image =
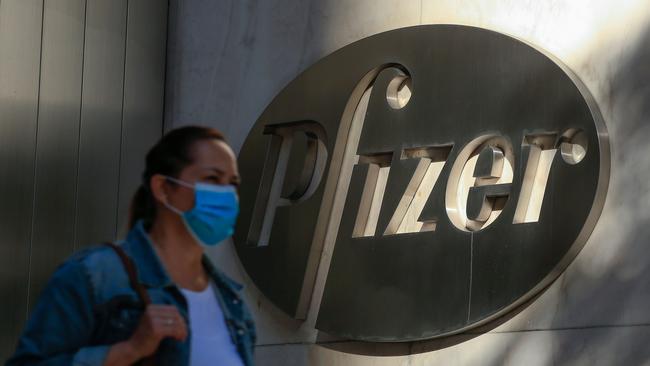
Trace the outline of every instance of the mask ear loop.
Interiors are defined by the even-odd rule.
[[[195,187],[194,185],[179,179],[169,176],[164,175],[165,178],[177,184],[184,186],[188,188],[195,189]]]
[[[191,184],[173,177],[164,175],[165,178],[175,183],[188,188],[195,189],[194,185]],[[163,205],[172,211],[180,216],[183,216],[184,212],[173,206],[167,202],[166,201],[162,203],[164,204]]]

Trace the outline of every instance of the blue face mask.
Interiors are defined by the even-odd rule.
[[[208,246],[213,246],[232,236],[237,216],[239,211],[238,196],[235,187],[231,185],[219,185],[204,183],[195,183],[194,185],[171,177],[165,177],[171,181],[184,186],[194,189],[195,193],[195,205],[191,210],[184,212],[166,203],[164,204],[172,211],[180,215],[187,229],[199,243]]]

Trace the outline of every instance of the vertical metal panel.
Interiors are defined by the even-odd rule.
[[[33,233],[30,268],[29,308],[33,306],[46,282],[57,266],[72,252],[73,244],[74,202],[76,185],[77,155],[82,72],[85,0],[44,1],[42,52],[37,145],[36,154],[34,217]]]
[[[31,0],[9,1],[0,1],[0,195],[3,205],[0,216],[0,299],[0,358],[6,357],[15,345],[16,338],[24,322],[27,308],[27,293],[29,244],[32,221],[34,165],[34,151],[37,121],[40,53],[41,46],[42,0]]]
[[[129,2],[127,34],[127,44],[125,74],[124,107],[122,139],[118,223],[119,230],[125,230],[129,203],[132,196],[141,181],[141,175],[144,168],[144,158],[148,150],[162,134],[166,48],[166,35],[168,2],[159,0],[139,0]]]
[[[162,126],[167,15],[167,2],[155,0],[106,0],[1,0],[0,5],[0,195],[4,198],[0,217],[0,360],[12,354],[29,308],[29,303],[34,301],[48,276],[76,245],[115,237],[117,228],[117,213],[124,224],[129,200],[139,182],[145,151],[160,137]]]
[[[84,61],[84,76],[81,118],[79,170],[75,245],[79,247],[102,241],[114,239],[115,234],[118,190],[124,72],[127,6],[127,0],[88,0]]]

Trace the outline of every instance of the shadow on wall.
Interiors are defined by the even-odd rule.
[[[560,278],[541,293],[512,312],[488,324],[463,334],[422,342],[376,344],[372,343],[337,341],[318,344],[336,351],[373,356],[394,356],[438,351],[463,352],[451,348],[465,342],[480,342],[477,348],[468,347],[476,356],[453,358],[454,362],[466,364],[471,359],[482,365],[515,365],[526,360],[534,360],[533,364],[610,364],[629,365],[650,363],[650,350],[647,345],[650,328],[646,304],[650,299],[650,249],[646,246],[650,235],[650,185],[647,180],[650,169],[650,74],[650,26],[640,39],[635,50],[611,73],[606,96],[599,102],[610,136],[612,167],[607,200],[600,219],[587,245]],[[526,324],[515,330],[499,331],[498,327],[514,318],[524,310],[524,320],[553,313],[550,320],[539,326]],[[489,332],[501,340],[493,341],[479,341],[476,337]],[[550,287],[559,292],[544,298],[545,293]],[[540,300],[542,306],[531,306]],[[431,360],[440,360],[434,356]]]

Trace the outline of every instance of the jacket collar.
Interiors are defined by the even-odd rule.
[[[142,220],[139,220],[127,235],[126,240],[122,245],[124,249],[131,257],[134,262],[138,272],[138,279],[144,285],[151,288],[158,287],[171,287],[175,286],[154,249],[152,241],[145,228]],[[242,286],[229,278],[215,267],[208,257],[204,254],[202,259],[202,263],[207,273],[211,279],[219,288],[229,291],[236,298],[240,297],[238,293]]]
[[[129,232],[123,245],[124,250],[130,255],[137,269],[139,282],[148,287],[160,287],[175,286],[154,249],[151,239],[145,229],[143,221],[139,220],[136,224]]]
[[[215,283],[219,287],[228,290],[234,298],[239,298],[239,291],[244,287],[238,283],[231,279],[216,268],[207,256],[204,253],[202,260],[203,265],[206,271],[210,277]]]

